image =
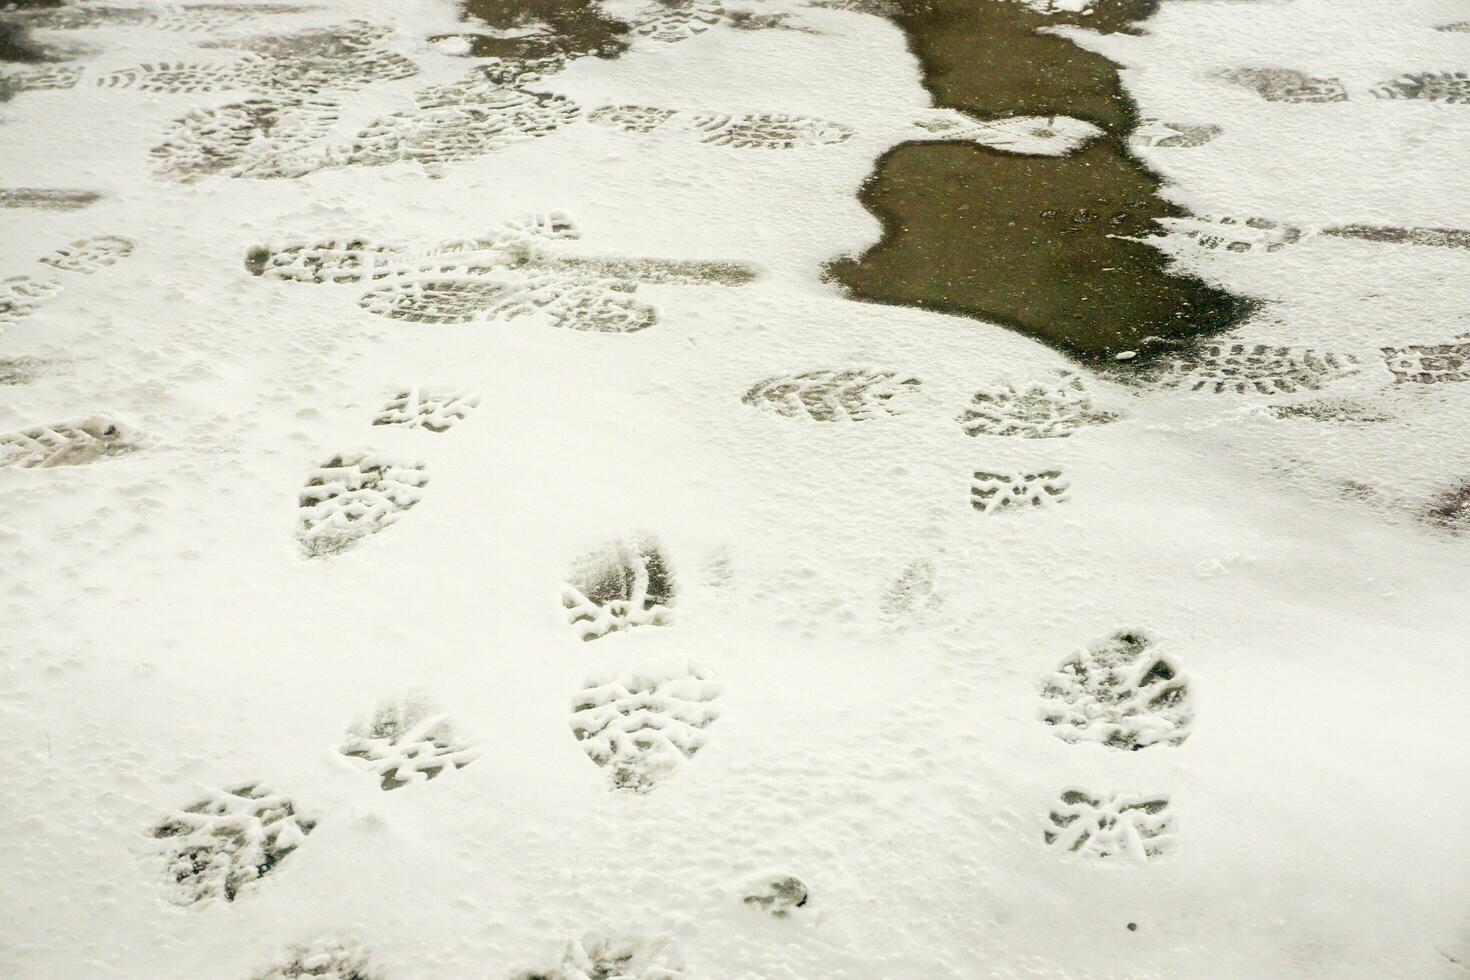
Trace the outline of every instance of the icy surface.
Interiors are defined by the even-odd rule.
[[[1465,593],[1470,527],[1470,350],[1465,7],[1451,0],[1166,1],[1143,35],[1069,38],[1117,57],[1145,122],[1131,142],[1192,213],[1157,240],[1186,269],[1267,303],[1239,332],[1132,373],[1083,370],[1017,333],[961,318],[847,301],[819,277],[823,263],[876,241],[880,225],[854,197],[878,155],[904,139],[972,139],[997,152],[1063,152],[1093,136],[1070,121],[967,121],[933,109],[883,0],[608,5],[638,21],[627,53],[488,78],[446,36],[466,29],[445,0],[328,0],[299,4],[84,5],[36,15],[37,37],[86,46],[81,61],[0,67],[10,99],[0,104],[0,723],[12,758],[0,779],[0,976],[17,980],[210,978],[859,980],[1463,977],[1470,961],[1470,751]],[[1132,659],[1107,644],[1123,629],[1156,644]]]

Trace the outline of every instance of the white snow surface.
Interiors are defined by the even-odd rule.
[[[618,60],[581,59],[539,85],[579,104],[811,116],[852,127],[845,141],[765,151],[575,123],[428,175],[418,163],[332,169],[289,180],[155,180],[148,154],[173,118],[251,97],[239,92],[153,93],[93,86],[24,92],[0,106],[0,185],[98,189],[101,201],[78,211],[0,211],[0,277],[31,275],[61,289],[0,333],[0,357],[28,364],[30,383],[0,386],[0,433],[98,416],[139,434],[136,449],[78,465],[0,468],[0,720],[10,761],[0,776],[0,975],[17,980],[295,976],[288,964],[362,963],[389,980],[595,975],[597,950],[631,943],[626,976],[756,979],[1461,977],[1470,969],[1470,650],[1466,637],[1467,535],[1414,516],[1470,472],[1470,384],[1395,383],[1379,348],[1449,344],[1470,331],[1470,251],[1312,236],[1276,252],[1177,247],[1186,269],[1271,303],[1228,342],[1339,352],[1358,366],[1320,390],[1281,394],[1125,386],[1080,369],[1099,423],[1055,439],[968,433],[958,420],[976,392],[1053,385],[1067,359],[1019,334],[964,318],[850,301],[818,277],[824,262],[875,242],[880,226],[854,197],[876,158],[933,109],[899,30],[873,15],[769,2],[812,32],[714,27],[678,44],[640,39]],[[1372,98],[1370,88],[1404,73],[1470,68],[1463,4],[1447,0],[1167,1],[1142,36],[1067,36],[1117,57],[1144,117],[1221,128],[1204,146],[1139,149],[1191,211],[1318,228],[1347,223],[1446,228],[1470,226],[1470,105]],[[552,328],[548,314],[449,325],[383,318],[357,304],[372,284],[306,284],[248,274],[251,247],[331,239],[431,243],[482,236],[516,216],[560,211],[582,227],[567,255],[749,262],[759,273],[748,285],[640,284],[658,322],[629,335]],[[1190,737],[1133,751],[1053,737],[1038,685],[1082,649],[1136,626],[1190,683]],[[574,701],[589,684],[674,663],[719,678],[698,749],[650,792],[616,792],[572,732]],[[231,900],[181,906],[157,826],[212,793],[257,784],[295,803],[294,850]],[[313,0],[317,9],[248,22],[233,33],[274,33],[354,19],[395,28],[386,45],[422,70],[345,93],[337,138],[411,105],[415,90],[460,79],[472,64],[425,39],[462,26],[443,0]],[[295,538],[305,480],[336,457],[366,455],[423,468],[416,504],[342,554],[304,558]],[[582,641],[559,591],[584,554],[654,534],[679,588],[667,620]],[[338,750],[352,725],[384,701],[421,691],[479,754],[465,767],[394,789]],[[772,377],[852,368],[920,380],[862,423],[824,424],[741,403],[747,389]],[[87,72],[236,56],[195,47],[206,36],[117,25],[67,35],[94,46]],[[1217,76],[1244,66],[1340,78],[1351,98],[1321,105],[1273,102]],[[1063,473],[1066,501],[983,512],[967,503],[976,474]],[[446,432],[371,422],[419,384],[479,398]],[[130,238],[133,253],[86,276],[36,262],[73,240]],[[1048,843],[1049,813],[1062,808],[1123,819],[1076,853]],[[806,884],[810,900],[778,919],[742,901],[753,885],[789,876]],[[1383,421],[1350,425],[1271,410],[1338,398]],[[1127,824],[1133,801],[1163,798],[1168,814]]]

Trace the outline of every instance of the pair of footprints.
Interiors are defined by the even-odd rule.
[[[254,248],[247,254],[246,266],[255,276],[282,281],[337,284],[380,283],[359,298],[359,307],[377,315],[413,323],[442,324],[499,321],[540,314],[558,328],[601,333],[633,333],[657,323],[658,310],[633,295],[641,284],[742,286],[754,280],[756,270],[741,263],[644,259],[603,259],[557,254],[552,244],[580,239],[583,235],[573,218],[562,211],[522,216],[504,223],[483,237],[425,245],[413,243],[373,243],[363,239],[331,240],[308,244]]]
[[[682,768],[707,744],[707,731],[720,715],[718,702],[724,688],[712,671],[678,659],[623,673],[602,673],[589,678],[573,702],[571,730],[589,758],[606,772],[611,789],[646,795]],[[645,534],[620,540],[587,555],[574,565],[560,590],[565,619],[585,642],[634,627],[670,624],[678,587],[669,560],[654,536]]]
[[[422,500],[422,491],[428,482],[427,468],[422,462],[401,460],[366,452],[337,454],[312,472],[298,497],[297,539],[302,555],[309,559],[342,554],[369,536],[390,527]],[[479,396],[444,386],[418,386],[401,389],[387,403],[371,424],[424,429],[433,433],[445,433],[467,417],[479,403]]]
[[[1223,81],[1252,90],[1267,101],[1303,104],[1315,104],[1345,102],[1350,98],[1348,87],[1338,78],[1313,76],[1291,69],[1262,67],[1229,70],[1218,75]],[[1378,99],[1428,101],[1452,104],[1470,103],[1470,72],[1408,72],[1370,89],[1371,94]]]
[[[231,903],[279,867],[316,829],[320,821],[294,800],[259,783],[247,783],[209,792],[150,827],[149,836],[159,843],[173,887],[172,900],[183,906],[218,900]],[[477,747],[456,731],[446,716],[436,712],[420,698],[381,706],[369,719],[353,727],[337,751],[379,778],[385,791],[435,778],[442,772],[466,766],[480,754]]]
[[[38,262],[67,276],[58,277],[53,274],[29,274],[0,279],[0,327],[11,325],[33,315],[62,291],[66,279],[78,275],[87,276],[114,265],[131,255],[137,244],[132,240],[121,236],[106,235],[79,239],[40,258]]]
[[[1044,703],[1039,718],[1068,744],[1093,742],[1116,750],[1134,752],[1158,745],[1179,746],[1190,737],[1194,723],[1190,684],[1171,659],[1156,652],[1157,641],[1143,630],[1122,630],[1074,655],[1041,682],[1040,691]],[[1131,858],[1141,863],[1168,854],[1174,847],[1175,822],[1166,795],[1129,793],[1097,795],[1076,787],[1064,790],[1048,814],[1043,839],[1048,846],[1089,859]]]

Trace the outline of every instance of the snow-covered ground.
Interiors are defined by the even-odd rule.
[[[617,60],[581,59],[509,96],[460,93],[444,132],[491,134],[450,160],[402,150],[426,127],[423,90],[462,82],[473,64],[424,38],[465,29],[443,0],[310,0],[311,9],[55,32],[93,47],[72,87],[21,92],[0,106],[0,185],[100,191],[89,208],[0,210],[0,277],[13,305],[0,315],[0,716],[10,761],[0,778],[0,975],[18,978],[546,978],[1453,978],[1470,972],[1470,656],[1466,627],[1470,388],[1469,248],[1325,235],[1331,227],[1470,228],[1470,109],[1442,79],[1438,99],[1374,95],[1402,75],[1470,69],[1470,12],[1457,0],[1166,1],[1144,36],[1067,36],[1116,57],[1145,118],[1216,133],[1195,145],[1139,146],[1181,205],[1227,224],[1183,227],[1164,244],[1196,275],[1272,302],[1209,362],[1140,387],[1089,371],[1021,335],[963,318],[848,301],[819,278],[823,263],[876,241],[880,226],[854,198],[878,154],[937,119],[899,29],[875,15],[776,0],[751,8],[807,30],[742,30],[720,16],[685,38],[643,35]],[[264,91],[258,74],[150,87],[143,65],[233,64],[242,53],[201,44],[352,22],[393,28],[363,32],[376,77]],[[204,174],[187,153],[253,113],[300,122],[301,141],[247,175]],[[351,139],[398,112],[378,142]],[[678,111],[599,114],[604,105]]]

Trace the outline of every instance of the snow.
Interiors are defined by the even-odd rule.
[[[394,28],[380,45],[419,73],[301,97],[341,103],[314,146],[345,146],[376,119],[415,110],[414,93],[463,81],[471,64],[426,37],[463,29],[443,0],[325,2],[198,33],[119,23],[72,33],[95,48],[74,88],[26,90],[0,106],[0,185],[101,192],[90,207],[1,213],[0,295],[22,298],[0,329],[0,432],[63,442],[64,465],[0,466],[0,725],[11,748],[0,784],[0,974],[20,980],[293,976],[318,967],[404,978],[598,976],[599,962],[645,978],[1457,977],[1468,965],[1466,519],[1451,497],[1470,472],[1470,385],[1443,361],[1422,370],[1404,357],[1454,358],[1470,329],[1463,291],[1470,249],[1304,234],[1289,241],[1246,218],[1293,227],[1465,228],[1470,105],[1371,94],[1402,74],[1464,70],[1463,8],[1446,0],[1223,3],[1167,0],[1144,36],[1065,35],[1117,57],[1145,119],[1220,130],[1196,146],[1134,143],[1196,220],[1164,244],[1185,268],[1269,303],[1206,363],[1142,386],[1084,370],[1024,336],[968,319],[847,301],[819,277],[824,262],[875,242],[880,226],[854,198],[876,157],[936,114],[897,27],[854,11],[767,3],[816,33],[712,26],[674,44],[643,36],[618,60],[581,59],[533,86],[581,106],[650,106],[685,114],[643,133],[574,120],[463,160],[325,166],[293,179],[160,179],[150,152],[185,114],[262,97],[253,91],[149,92],[95,81],[143,64],[224,64],[242,56],[201,42],[359,21]],[[252,249],[359,240],[435,256],[554,212],[576,219],[577,239],[516,238],[545,281],[498,261],[447,278],[526,292],[520,311],[438,323],[393,317],[362,300],[402,278],[315,282],[250,273]],[[1146,632],[1189,686],[1189,736],[1122,752],[1089,736],[1068,742],[1045,719],[1045,679],[1123,629]],[[432,703],[414,738],[451,730],[457,769],[385,790],[382,770],[341,752],[375,710]],[[621,299],[652,312],[627,333],[556,327],[598,261],[733,263],[757,275],[733,284],[649,269]],[[290,852],[224,900],[235,850],[210,851],[214,876],[176,883],[178,834],[154,835],[184,811],[190,826],[235,821],[256,848],[285,834]],[[378,529],[321,554],[315,472],[347,468],[349,493],[398,474],[370,503]],[[1344,101],[1278,101],[1220,76],[1271,68],[1340,82]],[[610,552],[611,594],[631,575],[638,608],[578,611],[601,587],[584,562]],[[970,406],[1028,405],[1053,390],[1061,401],[1017,416],[1038,438],[976,424]],[[776,115],[798,137],[788,149],[741,146],[740,116]],[[794,876],[808,900],[777,918],[757,897]],[[1242,370],[1322,385],[1237,384]],[[647,766],[617,791],[619,751]],[[88,240],[111,262],[75,258]]]

